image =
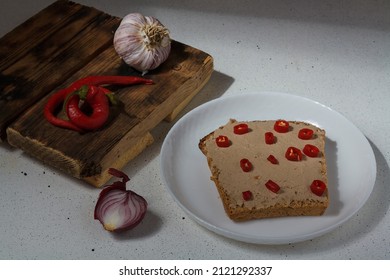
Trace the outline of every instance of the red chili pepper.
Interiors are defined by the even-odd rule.
[[[265,140],[266,144],[274,144],[275,142],[275,138],[272,132],[266,132],[265,135]]]
[[[59,127],[74,130],[79,132],[83,132],[83,130],[71,122],[67,120],[61,119],[55,116],[54,113],[57,108],[73,90],[69,88],[65,88],[60,90],[51,96],[46,104],[44,108],[44,115],[47,120],[52,124]]]
[[[245,158],[240,160],[240,165],[242,169],[244,172],[248,172],[251,171],[253,166],[252,167],[252,163],[247,159]]]
[[[245,201],[251,200],[252,199],[252,195],[251,191],[247,190],[249,191],[246,191],[242,192],[243,198]]]
[[[272,155],[269,155],[267,158],[268,162],[269,161],[273,164],[278,164],[278,160]]]
[[[71,96],[68,101],[66,106],[66,110],[68,117],[72,123],[84,130],[90,131],[98,129],[102,127],[107,120],[109,116],[109,104],[108,99],[105,94],[103,89],[99,87],[94,86],[90,86],[87,94],[85,100],[86,103],[91,107],[92,111],[91,115],[86,115],[79,107],[80,95],[76,94]]]
[[[323,181],[319,180],[313,180],[312,184],[310,186],[311,191],[318,196],[322,196],[326,189],[326,185]]]
[[[302,159],[302,153],[298,148],[294,147],[289,147],[286,151],[285,156],[288,160],[293,161],[301,161]]]
[[[304,146],[303,150],[304,154],[310,157],[316,157],[318,156],[320,152],[318,148],[316,146],[309,144],[308,144]]]
[[[216,138],[216,143],[218,147],[229,147],[230,145],[230,141],[227,136],[221,135]]]
[[[265,184],[266,187],[271,191],[275,193],[277,193],[280,189],[279,185],[273,181],[272,180],[268,180]]]
[[[240,134],[245,134],[249,132],[249,129],[248,125],[243,123],[244,124],[239,124],[235,126],[234,127],[234,133],[237,134],[242,135]]]
[[[303,140],[308,140],[312,138],[313,134],[314,133],[312,129],[306,128],[301,129],[298,133],[298,138],[302,139]]]
[[[55,111],[59,105],[65,101],[65,100],[72,99],[72,103],[71,104],[75,105],[77,97],[69,96],[74,92],[79,90],[83,86],[93,86],[100,87],[100,91],[106,94],[106,95],[113,103],[115,100],[112,94],[107,93],[106,89],[99,86],[106,85],[120,85],[143,84],[153,84],[152,80],[139,77],[135,76],[89,76],[78,80],[73,83],[67,88],[59,90],[59,91],[51,96],[48,101],[44,108],[44,115],[47,120],[54,125],[60,127],[74,130],[80,132],[85,132],[82,128],[75,124],[71,121],[64,120],[59,118],[54,115]],[[100,109],[103,109],[96,105],[101,101],[96,100],[94,101],[90,101],[95,104],[95,114],[99,115],[99,117],[102,117]],[[101,96],[100,99],[104,99]],[[97,115],[95,121],[97,121]]]
[[[280,133],[285,133],[289,131],[289,122],[285,120],[280,120],[282,119],[278,120],[277,120],[274,125],[274,130]]]

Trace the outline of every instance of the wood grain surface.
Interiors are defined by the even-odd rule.
[[[154,81],[154,85],[139,85],[111,88],[120,100],[120,105],[110,107],[110,118],[107,124],[98,131],[83,134],[53,126],[43,116],[43,108],[48,99],[56,90],[66,87],[77,79],[91,75],[140,75],[119,58],[112,45],[113,34],[121,19],[89,7],[63,0],[54,3],[0,39],[0,80],[0,102],[3,109],[0,114],[1,136],[11,145],[19,148],[47,164],[55,167],[74,177],[82,179],[96,186],[100,186],[108,180],[107,169],[111,167],[121,168],[154,141],[148,132],[165,119],[172,120],[199,91],[209,79],[213,71],[213,58],[205,52],[179,42],[172,40],[172,48],[169,58],[157,69],[149,72],[144,76]],[[29,42],[22,41],[27,35]]]

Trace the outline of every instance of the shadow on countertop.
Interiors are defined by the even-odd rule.
[[[321,1],[313,1],[305,0],[291,1],[277,0],[273,1],[259,0],[252,0],[240,1],[239,6],[236,1],[201,0],[197,1],[163,1],[154,0],[150,1],[132,1],[132,5],[141,8],[153,7],[155,10],[162,9],[188,10],[219,15],[224,14],[271,19],[288,20],[302,22],[360,27],[386,31],[390,30],[390,2],[385,0],[373,1],[357,0],[359,1],[349,0],[333,1],[329,0]],[[124,0],[116,1],[116,5],[126,7],[128,1]],[[123,16],[126,10],[123,9],[118,16]],[[105,9],[112,9],[108,5]],[[99,2],[95,4],[99,7]]]
[[[130,162],[125,169],[126,169],[126,173],[130,178],[134,176],[137,170],[144,168],[150,161],[159,156],[162,144],[169,131],[178,120],[193,109],[207,102],[220,97],[224,94],[234,81],[234,79],[218,71],[214,71],[211,76],[208,82],[201,90],[191,101],[178,115],[172,122],[163,122],[157,125],[150,133],[153,135],[154,141],[151,146],[147,147],[148,153],[142,153]],[[133,163],[138,168],[136,169],[130,168]]]

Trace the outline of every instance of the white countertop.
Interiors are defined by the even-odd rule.
[[[46,166],[18,150],[0,144],[0,259],[390,259],[390,218],[388,214],[390,202],[390,112],[390,3],[386,1],[240,1],[168,1],[84,0],[77,3],[93,6],[110,14],[120,16],[136,11],[157,17],[169,28],[173,39],[203,50],[213,56],[215,70],[209,82],[180,116],[192,109],[214,98],[264,91],[284,92],[313,99],[341,113],[361,130],[370,142],[376,158],[377,178],[373,192],[364,206],[349,220],[334,231],[309,241],[287,245],[252,245],[222,237],[198,225],[179,207],[168,193],[161,179],[159,162],[161,145],[173,123],[161,123],[152,132],[156,139],[152,145],[123,169],[131,177],[128,187],[140,193],[149,201],[149,212],[140,226],[122,235],[113,235],[103,230],[99,222],[93,219],[93,211],[99,191]],[[54,1],[2,0],[0,4],[0,37]]]

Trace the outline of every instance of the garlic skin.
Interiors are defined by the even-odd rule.
[[[149,70],[153,70],[163,63],[168,58],[171,48],[171,40],[169,35],[169,31],[160,21],[153,17],[143,15],[139,13],[132,13],[125,16],[122,20],[114,35],[113,45],[117,53],[124,61],[127,64],[144,74]]]

